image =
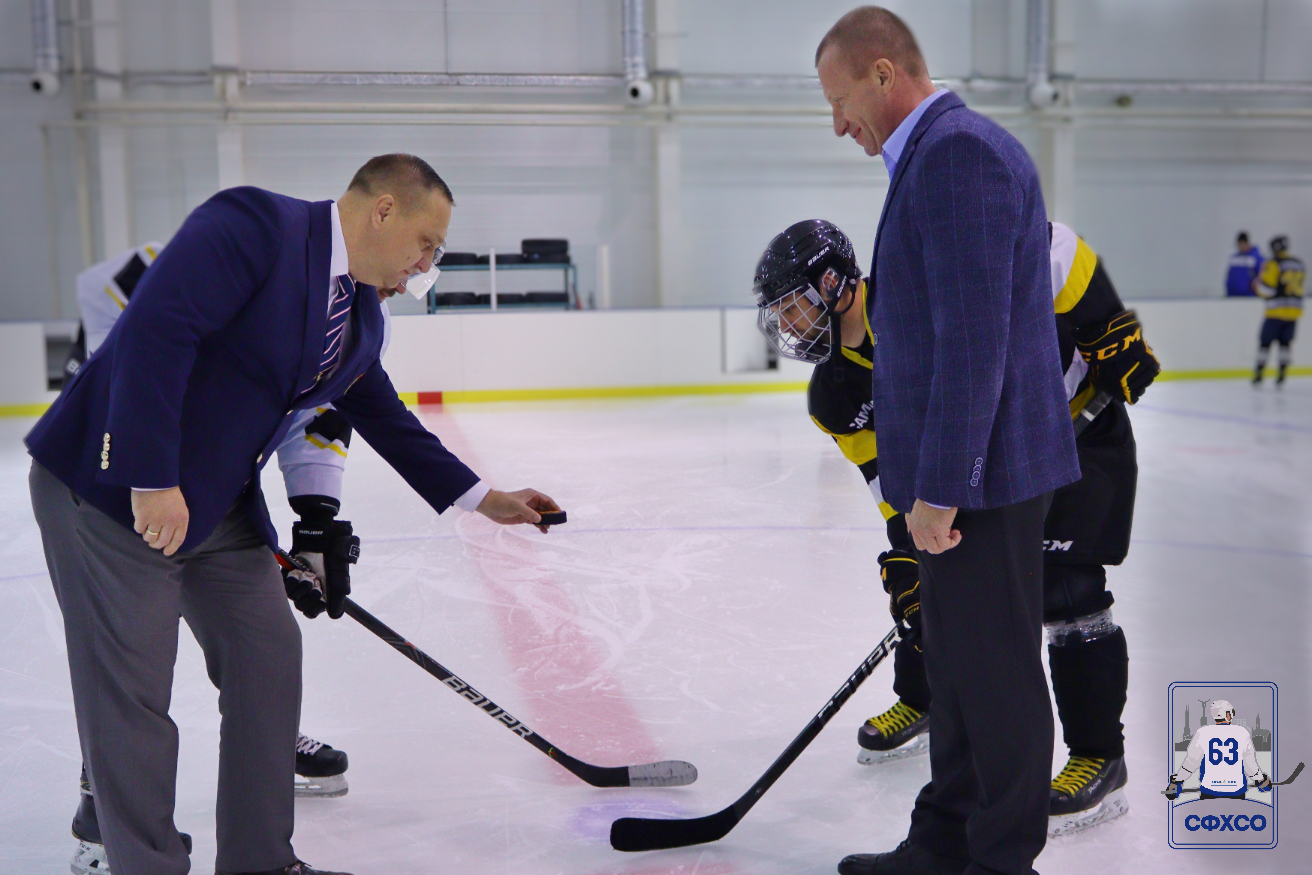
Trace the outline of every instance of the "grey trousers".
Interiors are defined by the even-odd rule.
[[[301,639],[273,556],[242,512],[233,510],[199,547],[170,557],[148,547],[141,537],[84,502],[39,464],[33,463],[29,479],[34,512],[41,531],[46,559],[64,620],[71,680],[82,754],[89,771],[107,856],[114,875],[186,875],[191,865],[173,822],[179,732],[168,715],[181,614],[204,652],[209,676],[220,692],[221,733],[217,807],[217,869],[235,874],[287,867],[296,860],[292,847],[295,752],[301,688]]]

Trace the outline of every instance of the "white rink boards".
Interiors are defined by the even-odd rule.
[[[844,854],[890,849],[904,836],[912,800],[929,773],[925,758],[873,768],[856,765],[855,731],[862,720],[893,703],[891,665],[883,666],[739,826],[717,845],[623,856],[605,840],[611,819],[630,814],[693,816],[717,811],[745,791],[890,627],[874,559],[886,545],[882,522],[857,472],[808,420],[801,394],[473,405],[421,409],[424,422],[498,488],[536,486],[567,508],[571,522],[545,536],[521,527],[511,531],[453,509],[439,518],[362,441],[353,446],[343,509],[364,542],[353,585],[360,603],[569,754],[604,766],[678,757],[700,767],[698,783],[676,790],[599,790],[584,785],[348,619],[303,621],[305,670],[302,729],[350,754],[349,796],[297,802],[296,851],[315,866],[365,873],[482,873],[612,875],[830,873]],[[1164,804],[1167,683],[1190,680],[1274,680],[1280,688],[1280,778],[1311,754],[1308,627],[1312,617],[1312,380],[1294,379],[1281,394],[1237,381],[1158,384],[1132,414],[1140,449],[1140,490],[1132,555],[1108,576],[1130,647],[1129,816],[1081,835],[1050,841],[1036,868],[1042,873],[1295,872],[1312,860],[1312,783],[1281,790],[1281,839],[1275,851],[1178,851],[1167,848]],[[67,871],[79,762],[59,617],[26,494],[27,458],[19,442],[32,419],[0,419],[0,875]],[[218,707],[193,638],[183,634],[172,713],[182,732],[177,825],[195,836],[194,872],[212,872]],[[292,518],[274,470],[265,491],[284,536]]]

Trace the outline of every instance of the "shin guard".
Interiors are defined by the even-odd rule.
[[[1064,740],[1073,756],[1115,758],[1124,756],[1123,724],[1119,721],[1127,698],[1128,676],[1128,652],[1123,630],[1114,626],[1114,631],[1091,640],[1075,635],[1065,636],[1061,645],[1050,644],[1048,649],[1054,692]]]

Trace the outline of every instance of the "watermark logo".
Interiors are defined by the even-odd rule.
[[[1279,773],[1276,758],[1278,692],[1275,683],[1188,683],[1171,683],[1167,696],[1168,720],[1167,771],[1180,782],[1167,788],[1179,794],[1168,800],[1168,844],[1174,848],[1274,848],[1278,840],[1278,790],[1263,791],[1255,785],[1267,775],[1272,782]]]

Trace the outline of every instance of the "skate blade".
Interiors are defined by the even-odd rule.
[[[929,750],[929,732],[924,732],[898,748],[885,751],[868,750],[864,748],[859,748],[857,760],[860,765],[877,765],[927,754]]]
[[[294,796],[301,798],[334,798],[347,795],[349,788],[344,774],[326,777],[309,778],[298,775],[295,777]]]
[[[1065,815],[1053,816],[1049,818],[1048,836],[1054,838],[1079,833],[1120,817],[1128,813],[1128,803],[1123,788],[1107,795],[1097,807]]]
[[[110,870],[103,845],[94,844],[79,840],[77,849],[73,858],[70,863],[70,872],[74,875],[110,875]]]

